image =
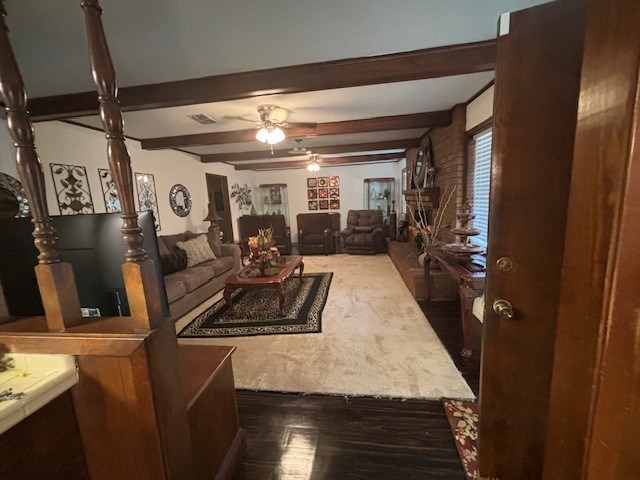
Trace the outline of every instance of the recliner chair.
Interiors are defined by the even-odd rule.
[[[336,240],[335,235],[340,232],[340,213],[302,213],[297,215],[298,241],[298,250],[301,255],[320,254],[328,255],[336,252]]]
[[[342,231],[341,235],[343,239],[343,246],[346,253],[355,254],[373,254],[387,252],[387,244],[384,232],[383,216],[381,210],[349,210],[347,220],[347,228]]]

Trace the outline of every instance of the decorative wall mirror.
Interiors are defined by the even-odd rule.
[[[10,175],[0,172],[0,218],[26,217],[30,216],[30,210],[26,194],[20,181]]]
[[[192,203],[189,191],[181,184],[176,184],[171,189],[169,195],[170,206],[173,212],[180,217],[186,217],[190,212]]]

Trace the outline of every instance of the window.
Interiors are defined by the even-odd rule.
[[[487,242],[489,207],[490,180],[491,170],[491,156],[492,134],[491,129],[487,129],[473,136],[472,140],[470,144],[468,187],[468,191],[469,197],[473,205],[473,211],[475,218],[473,222],[473,226],[482,232],[477,236],[470,238],[472,242],[487,247]]]

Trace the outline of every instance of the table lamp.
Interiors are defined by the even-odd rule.
[[[224,220],[217,213],[215,205],[216,204],[210,203],[208,205],[208,212],[207,216],[202,220],[212,222],[208,230],[210,231],[214,229],[214,228],[218,226],[217,222]]]

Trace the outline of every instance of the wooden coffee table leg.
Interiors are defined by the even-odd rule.
[[[301,260],[299,267],[299,278],[302,283],[303,280],[304,264]]]
[[[224,291],[223,296],[226,304],[227,306],[227,313],[232,313],[233,309],[233,304],[231,295],[237,288],[238,287],[226,285]]]

